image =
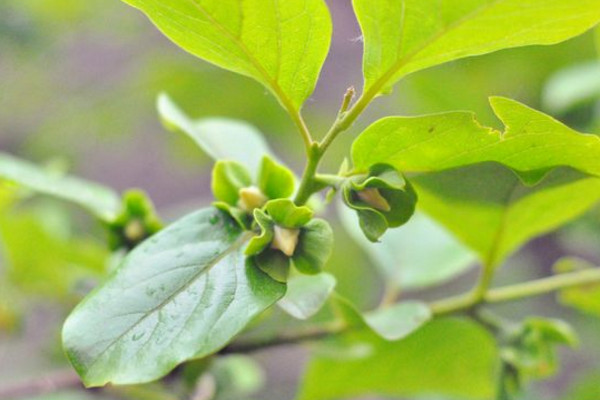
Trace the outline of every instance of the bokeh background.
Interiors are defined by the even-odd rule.
[[[164,130],[156,113],[155,98],[165,91],[193,117],[219,116],[249,121],[265,134],[279,155],[300,173],[303,163],[302,145],[285,113],[263,87],[248,79],[221,70],[190,56],[165,39],[140,13],[117,0],[1,0],[0,5],[0,150],[55,168],[63,169],[122,191],[132,187],[143,188],[155,202],[160,214],[168,220],[210,201],[210,160],[186,137]],[[0,204],[0,387],[68,368],[58,342],[61,322],[83,292],[100,279],[107,256],[102,230],[81,211],[47,199],[27,196],[16,203]],[[545,111],[579,130],[600,133],[600,66],[593,32],[556,46],[515,49],[459,61],[419,73],[403,81],[390,96],[378,99],[355,127],[335,144],[323,167],[335,171],[348,151],[353,136],[377,118],[387,115],[412,115],[453,110],[474,110],[484,124],[501,127],[486,102],[489,95],[504,95]],[[559,306],[553,295],[498,307],[498,312],[511,317],[533,314],[562,317],[572,322],[582,337],[580,348],[561,352],[562,370],[553,380],[531,386],[525,399],[599,399],[600,371],[600,320]],[[346,88],[353,85],[360,89],[362,42],[349,0],[329,0],[335,30],[332,49],[316,91],[305,108],[305,117],[315,132],[324,132],[331,122]],[[600,210],[595,210],[556,233],[537,239],[515,255],[499,273],[498,285],[548,275],[554,262],[564,255],[576,255],[600,263]],[[366,256],[338,226],[336,230],[336,252],[329,266],[339,279],[339,290],[365,309],[378,303],[383,284]],[[257,353],[254,357],[265,370],[267,383],[255,399],[292,400],[307,355],[302,347],[291,346]],[[416,296],[435,298],[470,287],[477,273],[470,273],[442,287]]]

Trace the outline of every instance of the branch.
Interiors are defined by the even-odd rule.
[[[492,304],[513,301],[521,299],[545,294],[562,289],[584,285],[600,283],[600,268],[594,268],[569,273],[565,273],[549,277],[522,283],[489,290],[484,295],[482,299],[478,301],[478,296],[471,294],[462,295],[442,300],[429,304],[435,315],[442,315],[464,311],[483,304]]]
[[[600,268],[594,268],[554,276],[489,290],[481,301],[472,293],[440,300],[429,304],[435,316],[440,316],[467,311],[481,305],[502,303],[550,293],[558,290],[585,285],[600,284]],[[231,344],[219,352],[219,354],[248,353],[269,348],[318,340],[348,331],[352,328],[338,323],[311,328],[298,332],[283,333],[276,337],[255,341],[238,341]],[[6,387],[0,389],[0,400],[16,399],[43,394],[69,388],[83,388],[77,375],[71,371],[62,371],[37,380]]]
[[[79,389],[83,388],[80,379],[74,371],[69,370],[67,371],[59,371],[31,381],[19,383],[5,387],[0,387],[0,400],[6,400],[37,396],[58,391],[65,389]]]

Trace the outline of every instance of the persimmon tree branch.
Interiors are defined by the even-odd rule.
[[[481,305],[503,303],[546,294],[568,288],[593,284],[600,284],[600,268],[572,272],[488,290],[480,301],[472,292],[459,296],[443,299],[429,304],[435,316],[443,316],[467,311]],[[315,341],[353,329],[339,322],[300,331],[285,333],[264,340],[238,341],[231,344],[222,350],[219,354],[244,353],[249,353],[270,348],[310,341]],[[17,399],[72,388],[82,388],[79,378],[73,371],[61,371],[35,380],[5,387],[0,387],[0,400]]]

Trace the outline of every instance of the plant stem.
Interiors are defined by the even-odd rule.
[[[435,315],[443,315],[467,310],[482,304],[493,304],[507,302],[545,294],[562,289],[590,284],[596,284],[600,283],[600,268],[594,268],[553,276],[532,281],[489,290],[484,295],[480,300],[476,292],[441,300],[430,304]]]
[[[80,379],[75,372],[69,370],[67,371],[59,371],[34,380],[15,384],[4,388],[0,388],[0,400],[16,399],[36,396],[71,388],[83,388]]]
[[[300,112],[290,110],[289,112],[292,119],[297,128],[300,133],[304,143],[307,154],[313,145],[314,141],[310,132]]]
[[[336,120],[321,142],[317,143],[313,142],[309,134],[310,142],[310,146],[307,146],[307,164],[303,173],[299,189],[296,195],[295,202],[298,205],[303,205],[314,192],[315,185],[314,182],[319,163],[331,144],[339,134],[349,128],[369,104],[373,97],[364,95],[347,111],[354,96],[355,92],[353,86],[346,91],[339,113]]]
[[[294,201],[297,205],[304,205],[314,192],[315,177],[322,155],[317,144],[315,142],[307,151],[307,163],[301,179],[299,188]]]
[[[440,300],[430,304],[433,313],[438,316],[467,311],[483,304],[493,304],[507,302],[549,293],[566,288],[592,284],[600,284],[600,268],[593,268],[554,276],[489,290],[481,300],[477,299],[473,292]],[[239,341],[231,344],[222,350],[219,354],[246,353],[279,346],[317,340],[346,331],[351,328],[339,323],[334,323],[308,329],[298,332],[293,332],[282,334],[274,338],[256,341]],[[47,376],[37,380],[0,389],[0,400],[22,398],[56,391],[67,388],[82,388],[79,378],[73,371],[64,371]]]

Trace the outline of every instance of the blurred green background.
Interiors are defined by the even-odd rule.
[[[283,109],[259,84],[199,61],[170,43],[137,11],[116,0],[3,0],[0,4],[0,149],[54,168],[63,169],[121,190],[136,186],[147,191],[167,221],[210,201],[210,160],[185,136],[168,133],[161,125],[154,108],[158,93],[166,92],[193,117],[220,116],[249,121],[266,135],[279,155],[299,173],[303,165],[302,145]],[[7,187],[0,186],[0,387],[68,367],[59,346],[60,323],[68,311],[88,289],[103,278],[108,255],[102,230],[81,211]],[[528,47],[460,61],[419,73],[403,81],[390,96],[378,99],[356,126],[336,143],[324,166],[335,171],[347,153],[352,137],[376,118],[388,115],[411,115],[460,109],[475,111],[483,123],[500,127],[486,101],[489,95],[504,95],[545,111],[579,130],[600,133],[600,70],[594,34],[590,33],[554,47]],[[524,399],[599,399],[600,320],[560,307],[552,296],[497,307],[500,313],[514,318],[532,314],[561,317],[573,322],[582,339],[580,350],[563,350],[561,373],[551,381],[532,386]],[[335,26],[333,46],[316,91],[305,108],[305,116],[315,132],[324,132],[332,121],[347,86],[361,87],[361,38],[349,1],[331,0],[329,4]],[[508,283],[548,275],[553,263],[563,255],[578,255],[599,263],[600,213],[597,209],[557,233],[535,240],[507,263],[500,273],[496,283]],[[367,258],[338,225],[336,232],[336,251],[329,268],[338,276],[340,291],[365,308],[378,303],[382,283]],[[301,347],[291,347],[261,352],[254,357],[264,367],[267,384],[254,399],[292,400],[307,355]],[[471,273],[442,287],[417,295],[433,299],[469,287],[477,274]],[[70,399],[63,394],[51,398]],[[119,398],[132,396],[118,392]]]

